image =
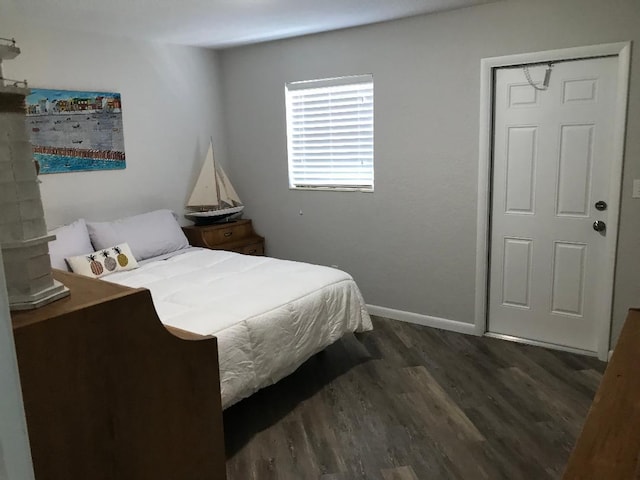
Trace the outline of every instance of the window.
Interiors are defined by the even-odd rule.
[[[329,79],[287,83],[285,87],[289,176],[289,184],[291,189],[312,189],[373,191],[373,75],[360,75]]]

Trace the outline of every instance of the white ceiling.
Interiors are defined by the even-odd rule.
[[[6,13],[24,18],[32,25],[46,25],[81,31],[101,33],[180,44],[220,48],[284,38],[374,23],[388,20],[491,2],[496,0],[0,0],[5,5],[1,9]]]

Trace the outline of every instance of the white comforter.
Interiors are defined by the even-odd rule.
[[[105,280],[133,287],[144,287],[150,289],[159,318],[164,324],[203,335],[214,335],[218,338],[222,402],[225,408],[290,374],[307,359],[349,332],[371,330],[372,325],[360,292],[351,276],[342,271],[332,268],[270,258],[242,255],[229,252],[193,248],[167,259],[146,263],[137,269],[108,275]]]

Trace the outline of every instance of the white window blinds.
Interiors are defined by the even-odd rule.
[[[286,83],[286,105],[288,145],[289,178],[290,188],[308,188],[373,190],[373,75],[360,75],[331,79]]]

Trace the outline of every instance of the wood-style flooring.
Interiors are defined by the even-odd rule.
[[[487,338],[470,336],[374,317],[374,331],[346,337],[309,360],[292,375],[227,409],[224,416],[229,480],[349,480],[353,479],[382,480],[481,479],[536,480],[559,478],[580,430],[606,365],[593,358]]]

